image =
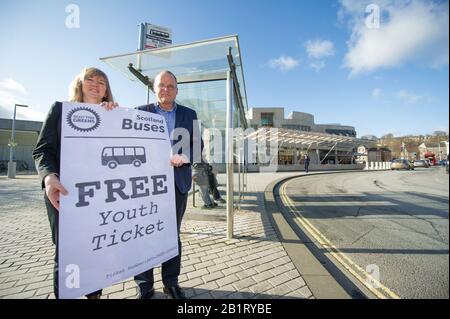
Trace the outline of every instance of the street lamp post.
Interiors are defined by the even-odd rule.
[[[442,154],[440,144],[442,143],[441,140],[438,144],[439,156],[439,161],[443,160],[442,159]]]
[[[14,146],[15,131],[16,106],[23,107],[28,107],[28,105],[19,104],[15,104],[14,107],[14,113],[13,117],[11,134],[10,149],[10,153],[8,165],[8,178],[15,178],[16,172],[16,164],[13,160],[13,152],[15,145]]]

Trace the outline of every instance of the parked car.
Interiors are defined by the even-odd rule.
[[[415,160],[413,163],[414,167],[420,167],[429,168],[429,166],[425,160]]]
[[[391,165],[391,170],[399,170],[403,169],[408,170],[414,170],[414,165],[407,160],[405,159],[397,159],[393,161]]]
[[[425,159],[425,160],[429,167],[433,165],[432,164],[431,160],[427,159]]]

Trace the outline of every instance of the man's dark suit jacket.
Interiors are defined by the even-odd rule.
[[[203,149],[203,142],[201,139],[201,135],[197,120],[197,115],[195,111],[187,107],[177,104],[174,130],[178,128],[184,128],[188,131],[190,136],[189,147],[189,154],[182,149],[178,149],[178,154],[183,154],[187,156],[192,164],[194,161],[201,161],[201,156]],[[181,193],[185,194],[190,190],[192,183],[192,174],[191,165],[189,164],[180,167],[174,167],[174,177],[176,186]],[[137,107],[136,109],[157,114],[154,103]],[[182,136],[180,135],[173,141],[173,145],[181,141]],[[194,151],[196,156],[194,158]]]

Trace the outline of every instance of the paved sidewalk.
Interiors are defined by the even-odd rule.
[[[258,174],[248,174],[248,191],[240,211],[235,212],[235,238],[227,241],[226,236],[225,207],[202,212],[200,196],[196,196],[197,207],[192,207],[192,197],[189,198],[187,211],[181,229],[183,248],[182,265],[180,283],[189,298],[315,298],[289,257],[279,240],[265,212],[263,191],[268,184],[277,179],[298,174],[294,173]],[[20,298],[50,299],[54,298],[52,290],[52,273],[54,248],[51,243],[50,230],[37,176],[19,176],[13,181],[1,176],[0,181],[0,267],[0,298]],[[114,299],[135,298],[137,293],[135,282],[131,279],[104,289],[102,298]],[[168,298],[163,292],[159,268],[155,268],[155,298]]]

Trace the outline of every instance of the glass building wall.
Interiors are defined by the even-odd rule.
[[[233,87],[234,99],[240,96],[240,101],[233,101],[233,128],[242,127],[246,120],[239,117],[246,115],[248,109],[246,91],[239,44],[237,35],[182,45],[177,45],[161,48],[102,58],[101,60],[123,73],[126,77],[140,85],[143,85],[144,90],[149,90],[156,74],[163,70],[169,70],[177,76],[179,92],[177,98],[177,103],[187,106],[195,110],[202,125],[202,129],[217,130],[221,132],[221,144],[220,161],[223,169],[226,163],[225,144],[225,138],[227,110],[227,73],[233,69],[239,86]],[[233,174],[233,194],[234,204],[238,203],[244,192],[245,173],[243,149],[236,147],[236,140],[234,140],[234,170],[227,170],[227,175]],[[208,159],[211,154],[211,148],[207,147],[206,154]],[[230,61],[229,54],[234,64],[230,68]],[[211,162],[217,162],[218,158],[214,157]],[[214,149],[214,153],[219,151]]]

